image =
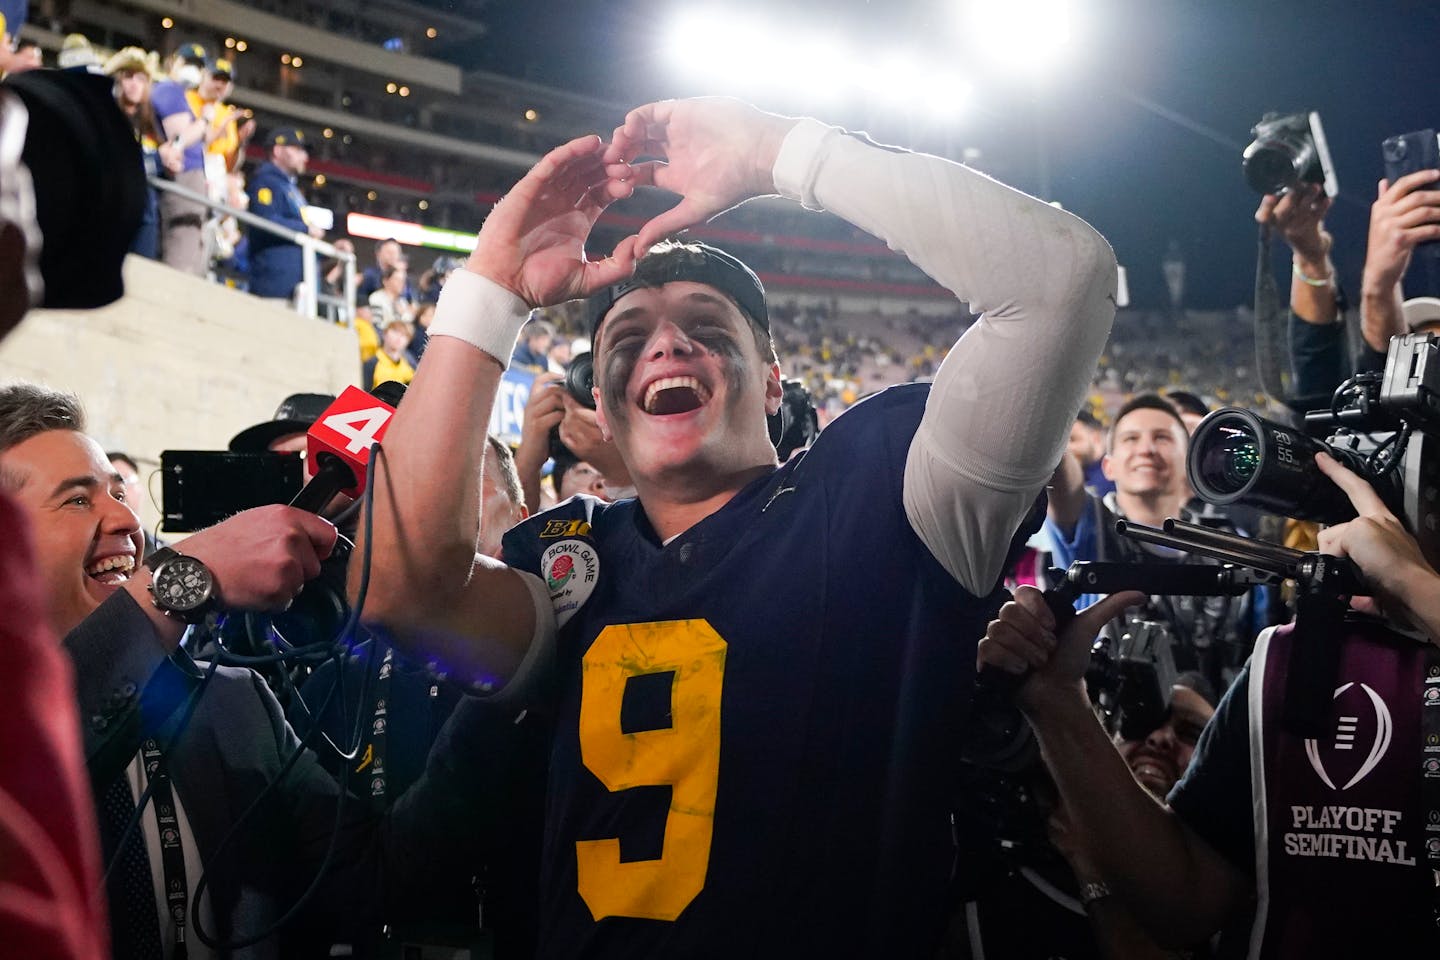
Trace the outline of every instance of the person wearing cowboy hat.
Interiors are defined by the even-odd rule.
[[[147,179],[160,176],[162,170],[172,175],[181,171],[183,160],[180,147],[164,139],[151,100],[152,80],[158,67],[154,55],[132,45],[122,49],[111,56],[104,65],[104,74],[114,79],[114,94],[117,104],[133,126],[136,139],[141,147],[143,165]],[[151,259],[159,256],[159,202],[155,188],[147,183],[146,200],[141,226],[130,248],[132,252]]]

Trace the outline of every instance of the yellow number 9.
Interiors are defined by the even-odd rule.
[[[576,844],[578,889],[596,921],[609,915],[674,921],[704,887],[712,839],[720,753],[720,707],[727,643],[704,619],[608,626],[599,634],[584,657],[579,733],[583,764],[612,792],[647,785],[672,785],[671,801],[665,825],[661,858],[621,863],[619,838],[580,841]],[[621,731],[621,705],[629,677],[673,672],[671,727],[630,733]]]

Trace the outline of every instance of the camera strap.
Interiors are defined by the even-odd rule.
[[[1288,359],[1290,355],[1287,336],[1288,330],[1287,318],[1282,316],[1278,287],[1272,267],[1269,225],[1260,225],[1258,238],[1254,309],[1256,366],[1262,387],[1266,393],[1279,403],[1287,404],[1289,399]]]
[[[162,916],[168,915],[175,928],[174,949],[171,960],[186,960],[187,952],[185,933],[187,914],[188,890],[183,848],[177,810],[170,779],[157,741],[152,738],[143,741],[141,749],[143,768],[152,785],[152,796],[159,834],[165,903]]]
[[[1422,688],[1421,729],[1422,808],[1425,814],[1425,856],[1432,873],[1432,911],[1436,928],[1440,930],[1440,650],[1432,644],[1427,644],[1425,678]]]

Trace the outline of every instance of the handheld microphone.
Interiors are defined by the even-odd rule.
[[[388,381],[378,385],[368,393],[353,386],[347,387],[311,426],[307,434],[307,468],[312,478],[290,502],[291,506],[319,514],[338,492],[355,499],[359,497],[367,482],[370,448],[382,439],[406,388],[400,382]]]

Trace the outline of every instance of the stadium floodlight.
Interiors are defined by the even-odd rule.
[[[928,79],[919,98],[923,109],[930,119],[939,123],[953,122],[968,111],[974,92],[973,84],[958,74],[947,71],[936,71]]]
[[[954,70],[940,67],[898,50],[893,50],[869,57],[869,66],[857,68],[852,75],[866,98],[878,107],[888,110],[902,112],[913,121],[927,121],[935,123],[950,123],[963,116],[970,106],[974,91],[971,83]]]
[[[840,38],[806,29],[794,29],[784,23],[764,21],[728,10],[698,8],[684,12],[672,21],[663,41],[664,57],[674,68],[729,93],[777,93],[803,97],[810,102],[842,93],[847,86],[845,75],[852,62]]]
[[[910,108],[924,91],[928,81],[927,72],[914,57],[896,50],[870,57],[868,66],[857,69],[856,76],[867,97],[883,105],[900,108]]]
[[[1009,71],[1035,77],[1041,76],[1066,59],[1076,45],[1079,29],[1079,0],[964,0],[957,23],[959,30],[970,51]]]

